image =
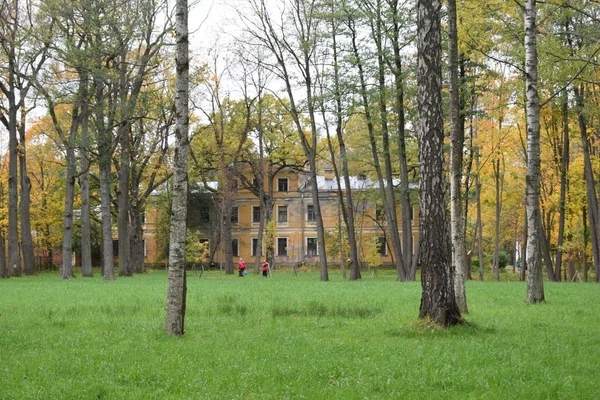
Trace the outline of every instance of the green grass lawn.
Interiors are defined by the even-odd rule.
[[[470,324],[445,330],[423,330],[416,327],[421,290],[420,283],[397,283],[390,272],[355,282],[343,281],[338,273],[331,273],[329,282],[319,282],[317,272],[300,273],[297,277],[280,270],[269,279],[252,275],[241,278],[210,271],[201,278],[189,274],[185,337],[179,339],[163,335],[166,272],[158,271],[105,283],[100,276],[62,281],[56,273],[0,281],[0,399],[417,399],[600,399],[600,287],[596,284],[545,283],[546,305],[525,305],[526,285],[520,282],[467,282]]]

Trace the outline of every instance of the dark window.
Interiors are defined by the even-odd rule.
[[[287,214],[288,207],[286,206],[278,206],[278,222],[283,223],[288,222],[288,212]]]
[[[260,189],[259,180],[257,178],[253,178],[252,185],[255,189],[259,190]]]
[[[314,222],[315,220],[314,210],[314,206],[312,205],[307,205],[307,222]]]
[[[118,257],[119,253],[119,241],[120,240],[116,239],[114,240],[113,241],[113,257]]]
[[[141,213],[140,218],[140,223],[142,224],[146,224],[146,215],[145,211]]]
[[[232,254],[234,257],[238,257],[239,255],[239,243],[238,239],[232,239]]]
[[[278,256],[287,256],[287,238],[278,238],[277,240],[277,244]]]
[[[210,221],[210,207],[206,205],[201,205],[198,212],[199,214],[199,218],[200,222],[205,223],[209,223]]]
[[[260,206],[253,206],[252,209],[252,222],[255,223],[259,223],[261,218]]]
[[[386,215],[382,204],[376,204],[376,220],[379,221],[384,221],[386,217],[385,217]]]
[[[279,178],[278,181],[278,191],[281,192],[287,192],[288,190],[288,178]]]
[[[387,256],[387,249],[386,238],[384,237],[378,237],[377,240],[378,253],[382,256]]]
[[[318,243],[317,238],[307,238],[307,257],[314,257],[318,256]]]
[[[257,238],[252,238],[252,242],[251,255],[254,256],[259,255],[257,254],[261,253],[261,247],[259,243]]]
[[[235,207],[232,207],[231,218],[231,223],[233,224],[237,224],[239,221],[239,210],[237,206],[233,206]]]

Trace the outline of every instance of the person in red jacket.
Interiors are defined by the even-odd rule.
[[[238,264],[238,268],[239,276],[242,277],[244,276],[244,272],[246,268],[246,265],[242,258],[240,257]]]
[[[267,277],[269,268],[269,264],[266,259],[265,259],[262,265],[262,273],[264,277]]]

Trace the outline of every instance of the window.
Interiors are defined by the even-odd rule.
[[[288,207],[286,206],[278,206],[278,222],[283,223],[288,222]]]
[[[287,192],[288,190],[288,178],[278,178],[278,191],[281,192]]]
[[[253,206],[252,209],[252,222],[255,223],[259,223],[261,218],[260,206]]]
[[[258,239],[256,238],[252,238],[252,243],[251,254],[252,256],[256,256],[260,253],[262,253],[261,249],[261,245],[258,243]]]
[[[198,208],[198,212],[199,220],[202,223],[209,223],[210,221],[210,207],[207,205],[202,205]]]
[[[117,239],[113,239],[113,257],[118,257],[119,253],[119,240]]]
[[[386,237],[378,237],[377,240],[378,253],[382,256],[387,256],[387,248]]]
[[[277,241],[277,252],[278,256],[287,256],[287,238],[278,238]]]
[[[238,257],[239,255],[239,239],[235,238],[236,239],[232,239],[232,254],[234,257]]]
[[[376,220],[379,221],[384,221],[386,218],[386,214],[382,204],[376,204]]]
[[[307,238],[306,246],[307,250],[307,257],[314,257],[318,256],[318,243],[317,238]]]
[[[259,180],[257,178],[253,178],[252,185],[255,189],[259,190],[260,188]]]
[[[239,221],[239,209],[237,206],[233,206],[235,207],[232,207],[231,218],[231,223],[233,224],[237,224]]]
[[[307,205],[307,222],[315,222],[314,207],[313,205]]]

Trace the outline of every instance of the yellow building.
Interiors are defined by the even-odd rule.
[[[308,174],[288,169],[278,172],[273,181],[273,218],[275,222],[275,230],[273,241],[274,261],[276,265],[317,264],[319,252],[311,191]],[[389,234],[381,204],[376,200],[380,198],[377,183],[364,176],[351,178],[351,185],[356,211],[355,223],[361,263],[373,263],[375,257],[380,265],[392,264],[391,250],[385,242],[389,243]],[[231,216],[232,244],[234,260],[242,256],[249,266],[254,262],[258,247],[258,234],[260,218],[259,199],[251,191],[240,186],[234,196],[232,218]],[[318,176],[317,182],[324,225],[327,232],[327,246],[339,248],[340,226],[343,226],[337,192],[337,183],[332,172],[326,170],[324,175]],[[203,241],[207,241],[211,250],[213,264],[218,265],[225,261],[225,247],[220,240],[219,217],[216,211],[211,213],[213,221],[209,222]],[[413,255],[418,232],[418,220],[417,213],[413,212],[412,230],[413,244]],[[340,264],[341,260],[338,251],[331,251],[328,247],[328,262]],[[252,176],[247,175],[247,182],[253,182]],[[263,239],[262,247],[264,256],[266,247]],[[269,190],[267,181],[265,191]],[[335,258],[330,255],[336,253]]]

